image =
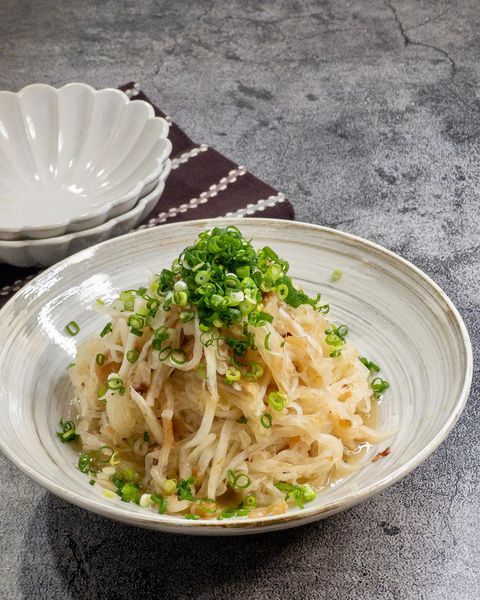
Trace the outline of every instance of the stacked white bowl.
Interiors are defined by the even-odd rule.
[[[42,84],[29,85],[18,93],[0,92],[0,262],[21,266],[47,266],[93,244],[133,230],[151,212],[163,191],[170,168],[171,143],[167,138],[169,127],[165,120],[155,116],[152,106],[140,100],[130,101],[123,92],[113,89],[97,90],[82,83],[72,83],[58,89]]]

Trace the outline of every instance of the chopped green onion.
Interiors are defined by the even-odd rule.
[[[228,508],[222,511],[216,520],[222,520],[226,518],[243,517],[248,516],[249,508],[245,507],[241,507],[237,508]]]
[[[96,483],[94,479],[90,479],[89,482],[89,484],[92,486],[96,484],[94,483]]]
[[[145,442],[149,442],[150,440],[150,435],[148,431],[144,431],[143,436],[143,441]]]
[[[82,473],[86,473],[90,470],[92,465],[93,459],[88,453],[81,453],[79,457],[78,464],[78,468]]]
[[[183,323],[187,323],[191,321],[195,318],[195,313],[193,312],[184,312],[180,313],[180,319],[182,322]]]
[[[170,353],[169,357],[170,357],[171,362],[175,363],[173,364],[181,365],[185,363],[187,359],[186,354],[183,350],[179,349],[173,349]]]
[[[271,428],[272,424],[272,418],[271,414],[267,413],[265,413],[261,416],[260,421],[262,426],[266,429],[267,429]]]
[[[75,363],[70,363],[67,368],[71,368],[71,367],[75,366]]]
[[[118,457],[118,452],[114,452],[108,461],[111,466],[115,466],[119,464],[120,462],[119,458]]]
[[[282,283],[277,286],[275,290],[277,294],[281,300],[285,300],[287,297],[289,293],[289,289],[287,285]]]
[[[128,469],[121,470],[118,474],[119,478],[125,482],[135,482],[139,477],[139,475],[131,468],[126,468]],[[113,454],[112,457],[110,458],[113,458]]]
[[[140,330],[144,327],[145,323],[145,320],[143,316],[138,314],[133,314],[129,316],[127,323],[131,330]]]
[[[268,397],[268,403],[272,409],[278,412],[281,412],[287,404],[287,399],[283,393],[279,392],[271,392]]]
[[[137,349],[132,349],[128,351],[126,357],[129,363],[133,364],[138,360],[140,353]]]
[[[338,325],[337,332],[336,330],[337,335],[343,338],[348,334],[348,327],[345,325],[340,325],[339,327]]]
[[[239,489],[243,489],[251,485],[251,481],[247,474],[243,472],[235,472],[230,469],[227,472],[227,478],[232,489],[238,488]]]
[[[97,451],[97,460],[100,462],[105,464],[110,462],[111,459],[115,452],[113,448],[109,446],[105,445],[102,445]],[[106,450],[107,454],[106,456],[104,451]]]
[[[107,383],[107,386],[110,390],[117,391],[124,389],[123,382],[121,378],[117,376],[110,376]]]
[[[372,390],[374,391],[374,396],[378,399],[384,390],[388,389],[389,387],[389,383],[381,378],[380,377],[376,377],[371,383]]]
[[[69,420],[70,421],[65,421],[61,418],[59,425],[63,431],[56,432],[57,437],[63,442],[61,443],[66,443],[74,441],[79,437],[75,430],[75,425],[73,421]]]
[[[151,498],[152,502],[158,506],[158,511],[160,514],[164,514],[166,512],[167,508],[167,502],[165,498],[161,495],[154,493],[152,495],[151,493]]]
[[[264,347],[267,351],[271,351],[270,350],[269,340],[272,332],[268,332],[264,339]]]
[[[182,307],[187,305],[188,301],[188,296],[186,292],[180,291],[182,292],[175,292],[174,295],[174,301],[177,305]]]
[[[194,501],[194,497],[193,495],[195,491],[194,488],[195,479],[193,477],[186,479],[180,480],[177,484],[177,496],[179,500],[185,500]]]
[[[237,369],[233,367],[228,367],[225,373],[225,382],[230,384],[234,382],[239,380],[241,376],[241,372]]]
[[[244,498],[243,502],[244,506],[251,509],[256,507],[257,503],[256,497],[253,495],[248,495]]]
[[[340,279],[342,275],[342,271],[339,269],[335,269],[332,274],[331,276],[331,280],[332,282],[336,282]]]
[[[216,501],[208,498],[204,498],[200,500],[199,501],[199,508],[203,511],[210,514],[216,512],[217,508],[217,504]]]
[[[248,422],[247,418],[245,416],[241,416],[238,420],[237,422],[241,424],[247,424]]]
[[[248,265],[244,265],[236,268],[236,275],[242,280],[250,276],[250,268]]]
[[[79,324],[75,321],[71,321],[65,326],[65,330],[67,334],[71,336],[75,336],[79,333],[80,329]]]
[[[99,398],[103,397],[106,393],[108,388],[104,385],[101,385],[97,392],[97,397]]]
[[[361,356],[360,358],[359,356],[359,361],[366,366],[369,371],[376,373],[380,372],[380,367],[375,363],[373,361],[369,361],[366,357]]]
[[[124,502],[132,502],[136,504],[140,504],[141,493],[138,485],[134,483],[125,483],[121,489],[121,500]]]
[[[171,346],[170,346],[163,348],[159,353],[159,359],[160,361],[164,361],[168,359],[172,351],[172,350]]]
[[[275,487],[280,491],[286,493],[285,500],[293,499],[300,509],[303,509],[305,503],[314,500],[316,496],[315,490],[308,484],[296,485],[286,482],[276,482]]]
[[[210,276],[209,272],[205,270],[201,270],[196,273],[195,278],[195,283],[200,286],[203,285],[209,281]]]
[[[150,298],[147,302],[146,307],[149,311],[154,313],[159,309],[160,305],[160,303],[158,299],[154,298]]]
[[[103,329],[100,334],[100,337],[103,337],[108,334],[112,332],[112,323],[110,322],[108,323],[107,323]]]
[[[189,513],[184,515],[184,518],[190,520],[199,520],[200,518],[200,516],[196,514],[193,514]]]
[[[177,487],[177,482],[173,479],[166,479],[162,485],[162,489],[165,494],[170,495],[174,493],[176,491]]]
[[[96,364],[100,366],[104,365],[106,358],[105,354],[99,353],[96,356]]]
[[[256,381],[263,375],[264,371],[263,366],[256,362],[252,362],[250,364],[249,363],[250,371],[244,373],[244,377],[249,381]]]

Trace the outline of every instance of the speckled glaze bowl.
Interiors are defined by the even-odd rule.
[[[171,151],[171,143],[167,138],[169,127],[165,120],[155,116],[152,106],[144,101],[131,102],[123,92],[113,89],[98,90],[81,83],[72,83],[57,89],[44,84],[29,85],[17,93],[0,91],[0,239],[7,240],[46,238],[95,227],[132,209],[140,198],[154,189]]]
[[[460,416],[468,396],[472,373],[472,353],[467,331],[455,307],[435,283],[407,261],[368,241],[334,230],[301,223],[259,219],[225,219],[213,221],[197,221],[168,225],[123,236],[83,251],[50,268],[28,284],[0,310],[0,412],[0,448],[22,470],[53,493],[83,508],[123,522],[170,532],[211,535],[254,533],[305,524],[332,515],[374,495],[407,475],[439,446]],[[214,224],[236,224],[257,246],[268,244],[290,263],[292,276],[309,292],[322,292],[324,300],[330,303],[332,321],[349,324],[351,338],[363,354],[380,364],[391,386],[379,409],[379,427],[395,431],[391,438],[370,451],[365,468],[319,493],[303,510],[291,509],[287,514],[255,519],[235,519],[194,521],[159,514],[131,504],[105,498],[99,486],[91,487],[76,467],[77,457],[71,448],[60,443],[55,434],[60,417],[66,415],[71,393],[66,367],[74,358],[77,341],[99,331],[104,320],[89,308],[98,296],[113,299],[120,290],[143,284],[147,267],[157,271],[166,265],[203,230]],[[68,337],[63,327],[74,318],[82,328],[77,338]],[[371,459],[388,445],[392,454],[372,463]],[[338,283],[331,283],[331,272],[339,268],[344,273]]]

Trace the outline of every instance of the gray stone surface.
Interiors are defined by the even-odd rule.
[[[176,2],[134,1],[72,2],[0,0],[0,88],[15,90],[30,82],[43,81],[55,84],[78,80],[105,87],[135,78],[195,139],[212,145],[289,195],[295,205],[298,219],[324,224],[367,237],[400,253],[426,271],[449,293],[467,322],[478,360],[480,219],[478,211],[480,108],[478,85],[480,77],[479,3],[473,0],[444,1],[321,0],[317,2],[192,1]],[[242,539],[189,539],[138,530],[93,516],[51,496],[0,457],[0,597],[8,599],[254,598],[397,599],[478,599],[480,580],[478,370],[465,413],[445,444],[422,466],[402,482],[360,506],[318,524],[286,532]]]

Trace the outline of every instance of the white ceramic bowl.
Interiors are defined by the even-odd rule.
[[[140,224],[150,213],[163,192],[165,185],[165,181],[170,171],[171,161],[167,160],[165,167],[159,178],[155,183],[155,188],[146,195],[140,198],[137,204],[130,210],[93,228],[78,232],[69,233],[62,236],[42,239],[32,239],[8,241],[0,240],[0,263],[6,263],[21,267],[40,266],[49,266],[74,253],[89,247],[95,244],[129,232]]]
[[[123,92],[113,89],[96,90],[86,84],[72,83],[58,89],[42,84],[29,85],[18,93],[0,92],[0,239],[11,240],[30,238],[47,238],[94,227],[133,208],[138,199],[153,189],[171,152],[171,143],[167,138],[169,126],[164,119],[155,117],[152,106],[142,101],[131,102]]]
[[[463,410],[469,391],[472,374],[472,354],[467,331],[455,307],[435,283],[407,261],[368,241],[334,230],[300,223],[259,219],[224,219],[215,221],[194,221],[145,230],[112,240],[76,254],[41,274],[12,298],[0,312],[0,414],[0,447],[20,469],[58,496],[87,509],[124,522],[160,530],[197,534],[236,534],[279,529],[311,522],[350,507],[398,481],[426,459],[443,441]],[[89,309],[98,296],[113,300],[120,290],[144,284],[146,267],[156,271],[169,264],[205,227],[221,223],[239,224],[245,236],[259,246],[267,243],[290,262],[292,275],[311,293],[319,291],[332,306],[332,320],[350,325],[349,336],[364,354],[379,364],[391,385],[380,409],[380,426],[399,430],[387,443],[391,448],[390,456],[368,464],[355,475],[322,492],[302,510],[293,508],[286,514],[256,519],[237,518],[220,521],[192,521],[160,514],[104,497],[99,486],[89,486],[87,477],[78,471],[74,451],[54,436],[59,418],[65,415],[72,391],[65,368],[74,358],[77,341],[99,331],[105,320]],[[82,329],[76,338],[67,337],[63,327],[74,318]],[[339,267],[344,273],[336,284],[330,282],[331,272]],[[387,444],[372,449],[370,457]]]

